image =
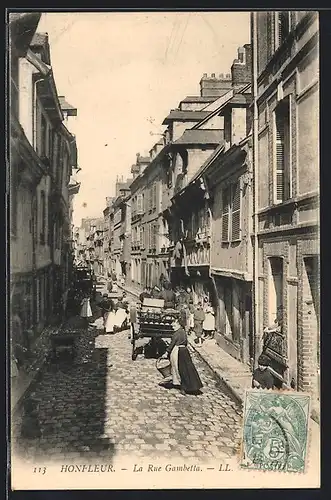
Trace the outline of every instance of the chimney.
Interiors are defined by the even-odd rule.
[[[200,93],[201,97],[215,97],[215,99],[227,93],[232,87],[232,82],[230,77],[225,76],[222,72],[218,77],[214,72],[209,76],[205,72],[200,82]]]
[[[238,47],[238,57],[234,61],[231,68],[232,82],[232,86],[235,87],[251,83],[251,44],[246,44],[242,47]]]

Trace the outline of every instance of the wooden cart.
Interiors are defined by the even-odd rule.
[[[173,329],[172,325],[174,318],[177,318],[179,313],[173,309],[166,309],[164,306],[164,299],[153,299],[145,298],[143,303],[136,312],[136,321],[132,322],[133,326],[131,338],[132,348],[132,360],[136,360],[137,356],[136,341],[143,338],[149,338],[156,342],[158,339],[171,338],[173,333]]]

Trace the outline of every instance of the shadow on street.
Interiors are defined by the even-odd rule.
[[[45,365],[41,378],[34,391],[28,400],[33,403],[24,406],[29,410],[23,412],[21,424],[21,435],[18,439],[18,447],[17,451],[22,457],[34,450],[34,457],[41,459],[45,458],[52,459],[85,456],[83,458],[100,456],[107,457],[108,462],[115,452],[114,444],[104,433],[104,424],[106,417],[106,396],[108,348],[95,348],[95,340],[100,334],[100,330],[92,326],[86,327],[80,317],[73,317],[68,320],[62,329],[66,332],[74,330],[77,337],[75,344],[74,358],[70,353],[64,351]],[[93,310],[94,316],[91,322],[99,316],[98,311],[94,306]]]

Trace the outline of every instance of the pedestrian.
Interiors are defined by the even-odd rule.
[[[145,298],[150,298],[151,296],[149,292],[148,291],[147,287],[145,287],[143,291],[140,295],[139,298],[141,303],[143,304]]]
[[[191,333],[194,329],[194,311],[193,298],[191,298],[189,302],[188,309],[188,326],[187,324],[188,330],[188,335],[192,334]]]
[[[90,301],[90,298],[88,294],[85,294],[85,295],[81,302],[81,308],[80,315],[85,321],[87,327],[89,322],[89,321],[92,317],[93,316],[92,313]]]
[[[205,297],[205,307],[204,305],[205,318],[203,322],[203,334],[204,338],[208,338],[209,339],[213,338],[215,329],[215,314],[213,309],[207,297]]]
[[[116,328],[116,331],[120,331],[126,328],[127,325],[128,315],[126,310],[121,303],[118,303],[116,308],[114,321],[114,328]]]
[[[272,375],[268,368],[269,364],[269,360],[267,356],[263,354],[261,354],[258,360],[258,368],[255,369],[253,373],[252,384],[252,388],[270,389],[274,389],[274,380]]]
[[[105,329],[105,327],[107,316],[112,308],[112,302],[108,295],[108,293],[104,293],[103,296],[103,297],[98,306],[99,306],[103,320],[104,327]]]
[[[172,326],[174,331],[173,333],[171,342],[166,352],[166,356],[170,359],[171,366],[172,384],[174,387],[180,389],[181,394],[191,393],[196,394],[200,392],[200,390],[203,386],[199,375],[193,363],[191,356],[187,347],[187,335],[182,325],[182,317],[174,319]]]
[[[156,285],[155,285],[152,290],[152,298],[157,299],[161,299],[163,298],[162,295],[160,288]]]
[[[205,314],[203,310],[202,303],[200,302],[199,301],[194,311],[194,330],[196,337],[195,342],[199,348],[202,345],[203,341],[202,334],[203,336],[203,323],[205,318]]]
[[[105,323],[105,333],[108,334],[113,334],[116,323],[116,313],[117,305],[116,305],[112,303],[108,314],[107,315]]]
[[[175,294],[171,287],[171,285],[168,281],[164,281],[164,288],[162,292],[162,297],[164,300],[164,307],[167,309],[175,309],[176,303],[175,298]]]

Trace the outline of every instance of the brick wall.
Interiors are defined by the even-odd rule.
[[[234,60],[233,64],[231,68],[232,81],[232,85],[234,86],[251,83],[252,62],[252,58],[251,45],[247,44],[238,49],[238,59]]]
[[[308,256],[316,256],[319,254],[318,249],[318,242],[317,238],[311,238],[298,242],[298,263],[299,279],[298,302],[298,385],[300,390],[306,390],[313,393],[315,399],[317,396],[317,352],[318,326],[315,315],[304,259]]]

